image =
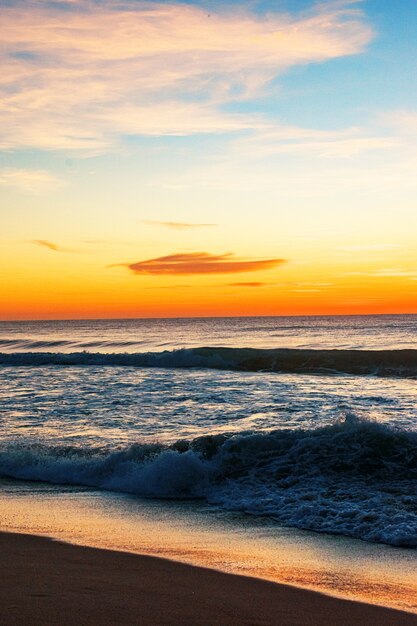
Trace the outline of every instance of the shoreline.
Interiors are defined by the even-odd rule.
[[[164,625],[189,624],[208,625],[281,624],[285,626],[336,626],[365,625],[375,621],[381,626],[417,626],[417,614],[351,600],[347,600],[297,587],[186,564],[158,557],[75,545],[36,535],[0,532],[0,563],[5,574],[0,589],[0,625],[53,624],[119,624]]]
[[[125,495],[67,487],[57,487],[42,483],[36,485],[22,481],[10,481],[0,480],[0,528],[5,532],[45,537],[75,545],[139,555],[153,556],[221,572],[245,576],[317,592],[330,596],[417,614],[417,582],[415,578],[416,552],[335,536],[282,527],[267,519],[217,512],[194,502],[170,502],[133,498]]]

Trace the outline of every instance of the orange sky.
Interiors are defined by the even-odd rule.
[[[375,269],[360,263],[351,271],[351,266],[342,262],[332,267],[324,261],[321,265],[269,259],[253,260],[226,257],[222,262],[233,266],[224,268],[215,256],[209,258],[209,268],[201,267],[201,256],[197,254],[197,265],[190,267],[196,255],[181,255],[181,268],[176,266],[166,270],[166,260],[141,264],[138,272],[125,265],[105,266],[104,261],[108,253],[101,252],[103,260],[97,260],[97,251],[90,255],[64,248],[60,251],[35,243],[27,243],[27,258],[20,261],[18,271],[14,268],[3,274],[0,315],[5,319],[34,319],[128,317],[255,315],[398,313],[415,312],[417,301],[417,283],[412,274]],[[143,268],[150,268],[153,273],[142,273]]]

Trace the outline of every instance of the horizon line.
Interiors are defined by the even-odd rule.
[[[352,313],[299,314],[259,315],[216,315],[186,316],[171,316],[123,317],[110,317],[56,318],[42,318],[0,319],[0,324],[7,323],[22,323],[45,322],[64,322],[125,321],[135,320],[139,321],[152,320],[195,320],[234,319],[280,318],[297,318],[342,317],[372,317],[413,316],[417,316],[417,311],[412,313]]]

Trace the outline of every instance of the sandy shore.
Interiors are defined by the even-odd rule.
[[[309,626],[368,625],[376,622],[380,626],[417,625],[417,615],[355,602],[341,600],[297,588],[186,565],[158,558],[70,545],[35,536],[0,533],[0,564],[2,575],[0,590],[0,624],[14,626],[33,624],[37,626],[45,624],[95,626],[111,624],[170,625],[256,625]]]

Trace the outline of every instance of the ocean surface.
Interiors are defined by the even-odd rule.
[[[32,322],[0,322],[0,478],[7,479],[9,491],[13,481],[42,481],[56,485],[79,486],[148,498],[163,498],[172,501],[199,500],[215,511],[230,511],[274,520],[283,526],[351,537],[371,542],[411,548],[417,547],[417,316],[306,317]]]

